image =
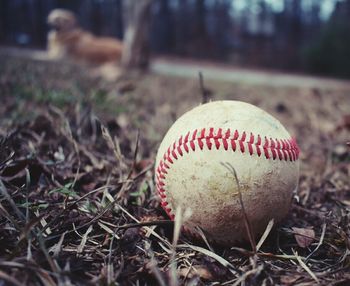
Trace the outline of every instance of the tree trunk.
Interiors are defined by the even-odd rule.
[[[147,68],[149,61],[149,22],[150,18],[151,6],[153,0],[131,0],[123,2],[124,6],[124,13],[125,17],[123,22],[126,23],[126,30],[124,36],[124,45],[121,63],[124,67],[129,68]]]

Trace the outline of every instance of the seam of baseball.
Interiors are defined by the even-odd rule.
[[[204,128],[190,131],[185,135],[180,136],[180,138],[170,145],[160,161],[156,169],[156,188],[161,200],[161,205],[171,219],[174,220],[176,216],[172,213],[172,208],[167,199],[165,187],[165,182],[166,176],[172,164],[186,153],[194,152],[197,150],[203,150],[205,145],[211,151],[214,147],[218,150],[222,148],[226,151],[238,151],[251,156],[255,154],[259,157],[264,157],[269,160],[292,161],[298,160],[300,151],[295,139],[294,138],[286,139],[278,139],[268,138],[265,136],[263,140],[260,135],[255,135],[250,132],[249,136],[244,130],[241,134],[238,130],[231,131],[229,128],[224,132],[222,128]]]

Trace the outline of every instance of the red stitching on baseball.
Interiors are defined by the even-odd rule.
[[[259,158],[261,156],[261,152],[260,147],[261,146],[257,145],[256,144],[257,154]]]
[[[266,148],[269,146],[269,141],[265,135],[265,142],[263,147]]]
[[[193,133],[192,140],[194,141],[196,137],[197,131],[196,129]]]
[[[223,138],[222,134],[222,130],[220,127],[217,134],[215,137],[216,139],[221,138]]]
[[[173,160],[171,159],[170,154],[169,154],[167,158],[168,161],[172,164],[173,164]]]
[[[271,149],[270,147],[272,153],[272,157],[274,161],[275,159],[276,161],[277,155],[275,148],[274,149],[271,145]]]
[[[192,132],[192,137],[190,131],[183,137],[182,135],[178,140],[171,144],[165,153],[156,169],[156,188],[161,200],[161,205],[171,219],[174,220],[175,216],[170,212],[172,211],[167,200],[165,185],[166,174],[168,174],[167,169],[170,169],[170,164],[172,164],[178,159],[178,155],[182,157],[184,154],[182,146],[186,153],[190,152],[188,145],[189,144],[192,151],[195,151],[197,142],[199,149],[203,151],[205,144],[210,151],[214,143],[217,150],[218,150],[223,146],[224,150],[229,151],[230,147],[233,152],[240,150],[241,153],[246,153],[246,149],[251,157],[255,154],[259,157],[263,154],[268,161],[270,159],[284,161],[294,161],[298,160],[300,151],[295,139],[296,138],[285,139],[271,138],[269,139],[265,136],[263,141],[259,133],[256,137],[252,132],[248,137],[246,131],[242,132],[241,137],[237,129],[233,133],[229,128],[224,132],[220,127],[216,133],[214,128],[204,128],[199,131],[197,129]],[[237,150],[237,142],[239,147]]]
[[[236,146],[235,139],[231,139],[231,146],[233,151],[235,152],[236,150]]]
[[[172,155],[177,161],[178,158],[175,151],[175,149],[173,146],[174,150],[173,149],[171,153]]]
[[[275,141],[271,138],[270,137],[270,142],[271,148],[275,148]]]
[[[190,134],[190,130],[185,137],[184,141],[185,141],[186,144],[188,142],[188,138]]]
[[[258,137],[256,145],[261,145],[261,138],[259,134]]]
[[[219,138],[214,138],[214,141],[217,151],[220,147],[220,143],[218,139]]]
[[[188,152],[189,154],[189,149],[187,145],[187,142],[184,143],[184,148],[187,154]]]
[[[222,139],[224,148],[227,152],[228,148],[228,143],[226,138],[224,138]]]
[[[183,156],[183,153],[181,149],[181,145],[178,146],[177,148],[177,150],[181,157]],[[180,144],[180,143],[179,143]]]
[[[194,141],[191,140],[190,142],[190,146],[193,151],[195,151],[195,146]]]
[[[254,142],[254,136],[251,132],[250,135],[249,144],[253,144]]]
[[[240,149],[243,154],[245,152],[244,141],[239,140]]]
[[[249,154],[252,155],[253,155],[253,150],[252,143],[248,142],[248,146]]]
[[[204,146],[204,145],[201,138],[198,138],[198,143],[201,150],[203,150]]]
[[[206,140],[206,144],[209,150],[211,150],[212,146],[212,144],[209,137],[207,137]]]
[[[264,152],[266,159],[269,159],[270,157],[270,155],[268,151],[267,147],[263,147],[264,151]]]

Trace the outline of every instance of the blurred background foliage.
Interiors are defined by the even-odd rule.
[[[268,68],[350,78],[350,0],[154,0],[152,8],[151,30],[149,35],[152,54],[214,60],[245,67]],[[126,21],[122,3],[128,0],[0,0],[0,44],[40,48],[45,48],[48,28],[46,24],[46,16],[53,8],[63,8],[71,10],[77,14],[82,27],[98,35],[108,35],[122,39]]]

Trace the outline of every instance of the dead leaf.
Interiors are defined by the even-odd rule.
[[[302,228],[292,227],[293,232],[297,243],[300,247],[305,248],[307,247],[314,241],[315,237],[315,233],[313,229],[307,228]]]
[[[350,130],[350,114],[346,114],[348,115],[344,115],[341,121],[336,127],[336,131],[339,131],[345,129]]]
[[[134,166],[136,172],[138,173],[149,167],[149,166],[153,164],[153,160],[151,159],[144,159],[142,160],[141,160],[137,162],[136,161],[135,168]]]
[[[293,276],[294,275],[284,275],[286,276],[281,276],[280,281],[282,285],[294,285],[294,283],[302,276],[297,275]]]
[[[190,268],[185,267],[178,270],[178,275],[181,277],[186,277],[191,279],[192,278],[196,276],[202,278],[200,279],[208,280],[212,280],[213,278],[213,276],[210,271],[206,268],[200,265],[196,265],[194,266],[190,266]]]
[[[128,81],[129,82],[125,82],[118,87],[118,90],[121,94],[129,92],[135,90],[136,87],[134,82]]]

